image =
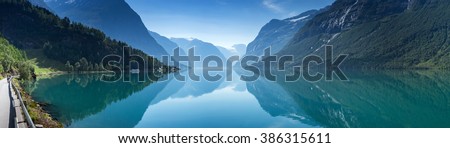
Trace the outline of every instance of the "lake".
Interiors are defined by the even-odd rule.
[[[238,128],[243,127],[257,128],[262,127],[361,127],[450,127],[450,72],[441,71],[345,71],[349,81],[322,81],[310,83],[302,79],[296,82],[270,81],[264,78],[260,78],[256,81],[250,82],[241,81],[235,72],[232,81],[221,80],[212,82],[201,79],[197,81],[190,80],[183,82],[174,79],[173,74],[166,75],[164,81],[150,81],[138,82],[135,75],[131,75],[131,82],[116,82],[112,83],[100,81],[100,74],[69,74],[40,79],[30,85],[27,89],[36,101],[40,102],[52,116],[69,128],[100,127],[140,128],[153,127],[159,128],[210,127]]]

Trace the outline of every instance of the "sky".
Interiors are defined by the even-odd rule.
[[[247,44],[253,40],[257,35],[262,26],[269,22],[272,19],[283,19],[297,15],[305,11],[313,9],[319,9],[331,4],[335,0],[125,0],[141,17],[144,23],[148,29],[167,37],[186,38],[196,38],[222,47],[231,48],[235,44]]]

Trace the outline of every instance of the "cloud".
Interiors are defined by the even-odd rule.
[[[276,0],[263,0],[262,4],[267,8],[276,13],[280,13],[284,12],[284,9],[279,5],[274,1]]]

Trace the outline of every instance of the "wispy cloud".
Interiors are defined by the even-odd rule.
[[[275,0],[263,0],[262,3],[265,7],[276,13],[280,13],[284,12],[284,10],[281,6],[277,4]]]

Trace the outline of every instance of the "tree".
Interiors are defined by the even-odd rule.
[[[32,64],[29,62],[20,62],[18,68],[19,66],[19,70],[20,78],[26,80],[27,80],[31,79],[32,75],[33,74],[35,69],[34,68],[33,64]]]
[[[0,64],[0,74],[4,72],[4,70],[2,64]],[[98,66],[98,65],[97,64],[97,66]]]
[[[65,28],[69,28],[70,24],[70,22],[69,18],[65,17],[61,20],[61,22],[63,27]]]
[[[51,49],[52,51],[53,47],[50,43],[51,42],[46,41],[48,42],[45,42],[42,48],[46,54],[47,53],[52,52]]]
[[[13,68],[14,63],[15,65],[15,60],[10,56],[6,56],[3,60],[3,67],[5,72],[11,72]]]
[[[80,23],[72,22],[67,18],[61,18],[48,11],[44,11],[44,10],[29,4],[27,0],[8,0],[4,1],[1,1],[0,10],[7,13],[1,14],[2,20],[21,20],[19,21],[3,21],[1,30],[5,30],[9,32],[5,36],[18,47],[29,48],[42,48],[45,56],[49,59],[63,63],[69,61],[73,64],[79,62],[79,67],[72,65],[72,68],[77,71],[84,70],[92,70],[96,68],[94,64],[91,68],[90,64],[86,65],[84,60],[80,62],[80,58],[85,57],[87,62],[99,63],[102,58],[108,55],[122,52],[123,47],[130,46],[125,43],[118,41],[107,36],[99,30],[85,26]],[[132,48],[132,52],[145,57],[149,56],[140,50]],[[2,65],[4,70],[9,69],[9,64]],[[98,65],[99,69],[102,69],[102,65]],[[0,60],[5,59],[0,56]],[[17,69],[17,67],[12,68]]]
[[[80,67],[82,71],[88,71],[89,63],[86,58],[84,58],[84,57],[80,59],[79,62],[79,63],[81,67]]]
[[[89,61],[88,71],[94,71],[93,68],[93,64],[90,62]]]
[[[81,66],[79,62],[76,62],[75,65],[76,72],[77,70],[79,73],[80,69]]]
[[[100,68],[98,64],[96,62],[94,65],[94,71],[100,71]]]
[[[66,70],[70,72],[71,71],[73,71],[73,67],[70,63],[70,61],[67,61],[65,65],[66,69]]]

